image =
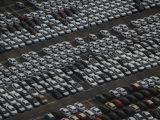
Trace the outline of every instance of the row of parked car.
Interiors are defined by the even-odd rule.
[[[113,26],[112,30],[113,29],[116,32],[120,34],[127,39],[129,39],[133,37],[138,37],[138,35],[147,34],[154,32],[158,32],[159,28],[160,14],[158,13],[154,14],[156,15],[150,15],[150,16],[135,20],[133,20],[130,22],[130,26],[131,24],[134,28],[134,30],[128,30],[130,29],[126,26],[128,25],[123,25],[121,24],[117,26]]]
[[[94,106],[95,107],[92,107],[88,109],[87,109],[83,103],[78,102],[76,103],[72,104],[74,105],[69,105],[64,108],[61,108],[57,111],[59,112],[54,112],[45,114],[45,116],[44,116],[46,120],[59,120],[57,119],[62,120],[82,120],[95,119],[96,117],[96,120],[101,120],[101,117],[103,120],[103,114],[99,108]]]
[[[101,104],[97,104],[88,109],[83,103],[78,102],[59,109],[57,112],[53,112],[45,114],[44,117],[47,120],[156,120],[160,119],[159,113],[160,113],[159,104],[160,106],[160,93],[159,95],[160,87],[159,89],[160,78],[156,76],[152,76],[144,79],[123,87],[117,87],[116,89],[96,95],[95,98]],[[141,82],[144,82],[147,86],[147,87],[142,84]]]
[[[140,35],[133,37],[132,35],[131,39],[120,40],[118,37],[111,35],[109,31],[105,30],[101,30],[98,34],[90,34],[82,38],[78,37],[75,38],[72,43],[65,41],[43,48],[38,52],[31,51],[28,53],[22,54],[20,58],[9,58],[7,63],[0,65],[0,82],[1,94],[2,98],[5,102],[1,104],[3,108],[7,108],[4,106],[6,102],[14,108],[18,111],[20,107],[14,107],[14,103],[19,103],[23,105],[23,101],[28,101],[27,104],[31,107],[30,110],[34,106],[40,106],[37,102],[39,98],[39,100],[47,101],[45,94],[48,93],[54,97],[58,99],[84,90],[84,88],[81,84],[81,82],[86,83],[93,87],[103,84],[110,81],[118,79],[127,75],[133,74],[137,72],[157,66],[160,64],[159,49],[152,49],[152,51],[146,47],[145,47],[140,44],[141,42],[133,41]],[[19,94],[20,100],[12,94],[11,93]],[[127,25],[118,25],[123,27],[128,31]],[[159,47],[159,44],[155,42],[155,46]],[[154,48],[152,45],[148,44],[150,48]],[[147,40],[142,43],[144,44],[147,43]],[[142,81],[141,84],[145,85]],[[20,98],[22,97],[25,99]]]
[[[39,10],[35,11],[34,11],[28,14],[27,14],[16,16],[9,12],[1,13],[0,16],[0,24],[1,28],[0,33],[0,40],[1,38],[0,45],[0,52],[3,52],[7,50],[16,49],[20,47],[22,47],[26,45],[43,41],[45,41],[54,37],[82,29],[83,29],[89,26],[94,26],[92,25],[100,24],[109,20],[110,20],[128,15],[138,11],[134,6],[135,6],[135,2],[132,0],[125,1],[121,0],[112,1],[102,0],[104,1],[94,0],[87,1],[75,0],[77,1],[70,0],[66,2],[58,1],[56,2],[51,0],[45,2],[39,3],[35,0],[30,0],[28,1]]]
[[[141,11],[145,9],[149,9],[156,6],[160,6],[160,2],[157,0],[134,0],[134,1],[136,4],[135,5],[137,9]]]

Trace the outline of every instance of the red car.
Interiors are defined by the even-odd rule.
[[[87,116],[83,113],[76,113],[76,116],[81,120],[87,120]]]
[[[65,9],[59,9],[58,11],[59,15],[63,18],[66,18],[67,16],[64,10]]]
[[[102,118],[98,117],[97,117],[93,120],[104,120]]]
[[[124,105],[121,101],[117,99],[113,99],[111,102],[115,104],[118,108],[125,106]]]
[[[130,85],[136,90],[139,90],[141,87],[138,83],[134,83]]]

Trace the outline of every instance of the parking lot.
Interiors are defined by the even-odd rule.
[[[109,83],[95,88],[92,88],[84,92],[68,97],[61,100],[55,100],[50,102],[49,104],[25,113],[26,114],[21,114],[16,116],[13,118],[7,119],[9,120],[16,119],[14,120],[19,120],[23,118],[25,120],[42,120],[44,119],[43,116],[45,113],[55,111],[59,109],[61,107],[66,106],[73,103],[78,102],[76,101],[84,103],[85,106],[89,108],[94,105],[97,106],[101,104],[99,103],[94,99],[95,95],[100,93],[105,92],[111,89],[115,89],[114,88],[136,82],[138,80],[151,76],[155,75],[159,75],[160,72],[159,67],[156,68],[147,71],[141,72],[143,73],[138,73],[134,75],[124,78],[122,78],[119,82],[118,80],[114,82]]]
[[[38,107],[26,112],[18,114],[12,117],[7,119],[8,120],[43,120],[44,114],[58,110],[61,107],[63,107],[76,102],[82,102],[87,108],[91,108],[93,106],[97,106],[101,105],[100,103],[96,101],[94,97],[98,94],[103,92],[107,92],[112,89],[114,89],[121,86],[127,85],[151,76],[156,76],[160,73],[158,64],[151,68],[150,66],[148,70],[142,70],[142,72],[137,72],[133,70],[135,69],[129,68],[132,73],[130,76],[130,73],[126,73],[128,76],[120,74],[115,74],[119,77],[115,77],[115,75],[110,73],[110,77],[116,81],[112,80],[113,81],[109,82],[111,80],[96,81],[96,83],[92,84],[86,80],[81,78],[82,77],[78,77],[75,74],[70,76],[68,75],[71,80],[71,78],[77,83],[78,83],[83,86],[84,91],[83,91],[76,89],[76,94],[65,97],[61,99],[62,100],[57,100],[51,95],[50,91],[44,94],[45,98],[47,98],[48,102],[48,103],[39,107]],[[111,35],[109,36],[115,35],[120,40],[124,40],[125,37],[120,34],[118,34],[114,31],[113,31],[112,27],[121,24],[127,24],[129,27],[129,29],[133,29],[134,27],[130,25],[130,22],[137,19],[147,17],[150,15],[153,15],[159,12],[160,8],[157,7],[136,13],[132,15],[119,18],[99,25],[95,25],[81,30],[60,36],[50,39],[46,42],[46,41],[39,42],[34,44],[28,45],[23,46],[23,48],[17,48],[14,50],[8,51],[0,54],[0,61],[6,68],[11,70],[10,67],[16,66],[17,63],[14,66],[14,61],[13,59],[13,64],[6,61],[9,58],[16,58],[17,61],[21,64],[25,62],[31,62],[34,57],[30,60],[24,59],[22,55],[23,54],[29,53],[31,56],[31,54],[28,52],[33,51],[37,52],[40,57],[44,56],[45,55],[51,56],[51,54],[47,52],[47,47],[50,45],[54,45],[58,43],[62,43],[63,41],[67,41],[71,43],[72,46],[76,48],[78,44],[78,43],[75,42],[75,38],[79,37],[84,39],[85,42],[90,44],[94,46],[94,39],[90,38],[86,35],[90,34],[91,35],[89,36],[94,38],[93,34],[96,34],[99,38],[99,32],[102,30],[108,30]],[[80,56],[85,62],[85,60],[89,60],[89,58],[96,58],[96,56],[100,53],[96,53],[96,49],[92,49],[92,46],[89,48],[89,52],[85,52],[83,53],[81,48],[83,45],[79,47],[80,51],[84,54],[80,54]],[[12,11],[16,12],[13,14],[23,14],[24,10],[20,11],[16,9],[14,5],[8,6],[5,1],[4,3],[2,3],[3,7],[1,11]],[[33,9],[32,7],[26,3],[26,5],[28,5],[27,9],[28,13],[34,10]],[[23,71],[30,79],[29,71],[27,67],[26,66],[27,70],[26,73]],[[34,70],[38,70],[36,64],[31,70],[36,73]],[[84,73],[87,72],[87,68],[84,72],[80,65],[77,64]],[[33,87],[32,83],[28,83],[28,80],[27,83]],[[16,70],[15,73],[14,72],[14,68],[12,72],[17,75]],[[60,54],[65,55],[62,53],[58,52],[59,56]],[[79,60],[79,57],[76,58],[76,54],[75,59]],[[101,76],[101,73],[96,73]],[[65,59],[64,55],[61,57]],[[49,70],[50,72],[50,68],[46,68]],[[22,73],[21,69],[19,72]],[[36,81],[36,83],[38,83],[39,84],[40,83]],[[3,6],[7,6],[7,8],[5,7]],[[102,37],[100,34],[100,38]],[[97,57],[97,59],[101,59],[99,58]],[[91,65],[89,64],[87,63],[87,65]],[[41,49],[44,48],[46,49]],[[103,48],[101,51],[102,52]],[[73,62],[74,64],[74,59]],[[145,69],[147,68],[142,68]],[[84,75],[83,73],[82,76]],[[64,95],[65,96],[65,92]]]
[[[23,119],[28,118],[25,120],[32,119],[42,119],[44,113],[53,111],[57,109],[62,106],[69,105],[67,104],[73,103],[77,101],[82,101],[85,105],[89,107],[93,105],[91,104],[96,104],[98,103],[91,99],[96,95],[94,94],[96,94],[103,91],[107,91],[111,89],[118,87],[116,86],[121,86],[125,84],[129,84],[131,81],[134,82],[140,79],[150,76],[159,74],[159,69],[158,67],[142,72],[143,73],[138,73],[125,78],[122,78],[122,80],[109,83],[105,84],[106,85],[99,86],[95,88],[92,88],[87,85],[86,88],[87,90],[84,92],[76,94],[77,95],[70,96],[61,100],[56,100],[49,96],[48,95],[49,100],[49,104],[45,105],[25,113],[18,115],[13,118],[9,118],[12,119],[19,120],[23,118]],[[26,46],[25,49],[20,49],[6,53],[4,54],[6,55],[1,54],[2,57],[0,57],[2,62],[8,58],[12,57],[16,58],[20,56],[23,53],[25,53],[32,50],[35,51],[39,51],[39,49],[47,46],[51,44],[57,43],[56,42],[56,41],[60,42],[61,41],[66,40],[70,41],[77,36],[80,37],[85,35],[85,33],[95,33],[100,30],[103,29],[110,30],[112,26],[117,25],[121,23],[127,23],[133,19],[139,18],[140,15],[142,18],[151,14],[157,13],[159,9],[157,8],[154,9],[148,10],[148,12],[143,13],[145,12],[135,14],[132,16],[127,17],[115,20],[108,23],[104,23],[107,25],[99,25],[99,27],[98,28],[95,26],[92,28],[87,29],[79,31],[77,34],[77,32],[73,34],[62,36],[58,38],[56,38],[53,42],[52,40],[44,43],[40,43],[33,46],[38,46],[36,47],[30,46]],[[94,29],[93,30],[94,27],[98,29]],[[19,51],[21,52],[16,52]]]

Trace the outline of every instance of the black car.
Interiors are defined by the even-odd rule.
[[[101,94],[107,99],[105,100],[111,100],[115,97],[110,93],[105,93]]]
[[[105,114],[107,114],[110,110],[110,109],[104,106],[99,106],[98,108]]]
[[[136,97],[133,95],[129,94],[125,96],[130,100],[130,101],[134,103],[138,101]]]
[[[160,104],[160,99],[157,97],[152,97],[151,100],[156,104],[154,105],[159,106]]]
[[[145,90],[140,90],[139,92],[145,96],[146,97],[150,97],[151,95],[151,93],[149,91]]]
[[[96,95],[95,97],[99,102],[104,103],[107,101],[105,97],[104,96],[100,94],[101,95]]]
[[[103,115],[104,120],[112,120],[109,116],[105,115],[104,117]]]
[[[85,69],[86,68],[82,63],[76,62],[75,65],[81,70]]]
[[[160,91],[158,90],[160,89],[154,88],[149,88],[145,89],[148,91],[153,95],[158,95]]]
[[[23,9],[21,8],[25,8],[25,6],[23,2],[16,2],[16,5],[17,7]]]
[[[121,97],[117,99],[121,100],[119,101],[123,101],[121,102],[124,103],[126,105],[127,105],[131,104],[130,100],[126,97]]]
[[[128,116],[123,110],[119,109],[118,109],[114,111],[116,112],[116,114],[120,116],[122,118],[126,118]]]
[[[146,110],[147,108],[147,106],[144,102],[140,101],[135,104],[140,107],[141,110]]]
[[[138,92],[134,92],[133,94],[137,99],[141,100],[145,99],[144,98],[143,94],[142,94]]]
[[[112,119],[113,120],[121,120],[120,116],[114,112],[109,112],[108,114]]]
[[[52,96],[56,98],[56,99],[60,99],[64,97],[63,96],[57,89],[53,89],[51,92]]]
[[[60,112],[52,112],[52,114],[56,117],[54,118],[61,119],[64,117],[66,117]]]
[[[127,107],[123,107],[122,110],[127,114],[130,116],[134,114],[134,112],[131,108],[126,106]]]

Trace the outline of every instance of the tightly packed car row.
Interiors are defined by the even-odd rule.
[[[135,3],[133,0],[123,1],[124,0],[109,1],[105,0],[101,1],[97,0],[83,1],[80,0],[72,1],[65,2],[59,1],[56,2],[51,0],[45,2],[39,3],[35,0],[29,0],[29,2],[33,4],[38,10],[30,13],[29,14],[19,15],[13,15],[13,14],[9,12],[1,13],[0,16],[0,24],[1,28],[0,33],[0,52],[4,52],[4,51],[18,48],[29,44],[36,43],[42,41],[44,41],[57,36],[72,32],[72,31],[76,31],[79,29],[83,29],[89,26],[94,26],[92,25],[100,24],[109,20],[132,14],[133,12],[137,12],[138,10],[134,7]]]
[[[150,7],[160,6],[160,4],[159,0],[135,0],[133,1],[137,4],[135,5],[138,10],[143,11],[141,10],[152,8]]]
[[[31,109],[35,106],[41,106],[36,102],[40,101],[43,103],[47,102],[45,94],[47,93],[58,99],[84,90],[84,86],[80,83],[88,84],[93,87],[97,86],[110,81],[147,69],[160,65],[159,49],[153,49],[151,50],[145,47],[141,46],[140,42],[134,43],[137,37],[131,37],[131,39],[120,40],[115,36],[111,35],[107,30],[101,30],[97,35],[93,34],[88,35],[83,38],[77,37],[75,39],[72,43],[65,41],[43,48],[38,52],[29,51],[31,52],[24,54],[19,58],[15,59],[9,57],[8,62],[0,65],[0,89],[2,100],[5,100],[1,104],[4,109],[8,108],[4,105],[12,106],[13,109],[17,111],[23,111]],[[24,110],[20,110],[20,105],[27,108]],[[127,26],[125,25],[126,32],[128,30]],[[142,42],[147,44],[147,40]],[[15,107],[15,103],[19,103],[19,107],[17,104]],[[148,44],[150,48],[154,47]],[[157,47],[160,45],[155,43]],[[24,105],[24,101],[28,103]],[[8,116],[5,116],[2,114],[3,118]],[[12,115],[17,114],[17,113],[12,113]],[[123,24],[118,26],[124,26]],[[142,84],[144,82],[139,82]]]
[[[160,27],[160,13],[158,13],[154,15],[151,15],[148,17],[143,18],[131,21],[130,25],[135,28],[133,29],[135,30],[130,30],[125,24],[121,25],[121,24],[117,26],[114,26],[112,27],[113,31],[114,31],[122,35],[124,38],[129,39],[135,40],[137,42],[136,40],[144,40],[145,42],[145,38],[153,36],[154,38],[152,39],[156,39],[158,40],[159,33]]]
[[[160,93],[159,95],[160,87],[160,78],[156,76],[151,76],[151,77],[140,80],[127,86],[122,87],[118,87],[114,90],[111,90],[95,96],[95,100],[99,101],[99,105],[97,107],[97,103],[89,109],[86,108],[84,104],[77,102],[79,103],[74,103],[73,105],[69,105],[65,107],[58,110],[58,112],[54,112],[48,113],[44,116],[46,120],[159,120],[160,118],[160,106],[159,108],[160,102]],[[141,83],[143,82],[144,84]]]

